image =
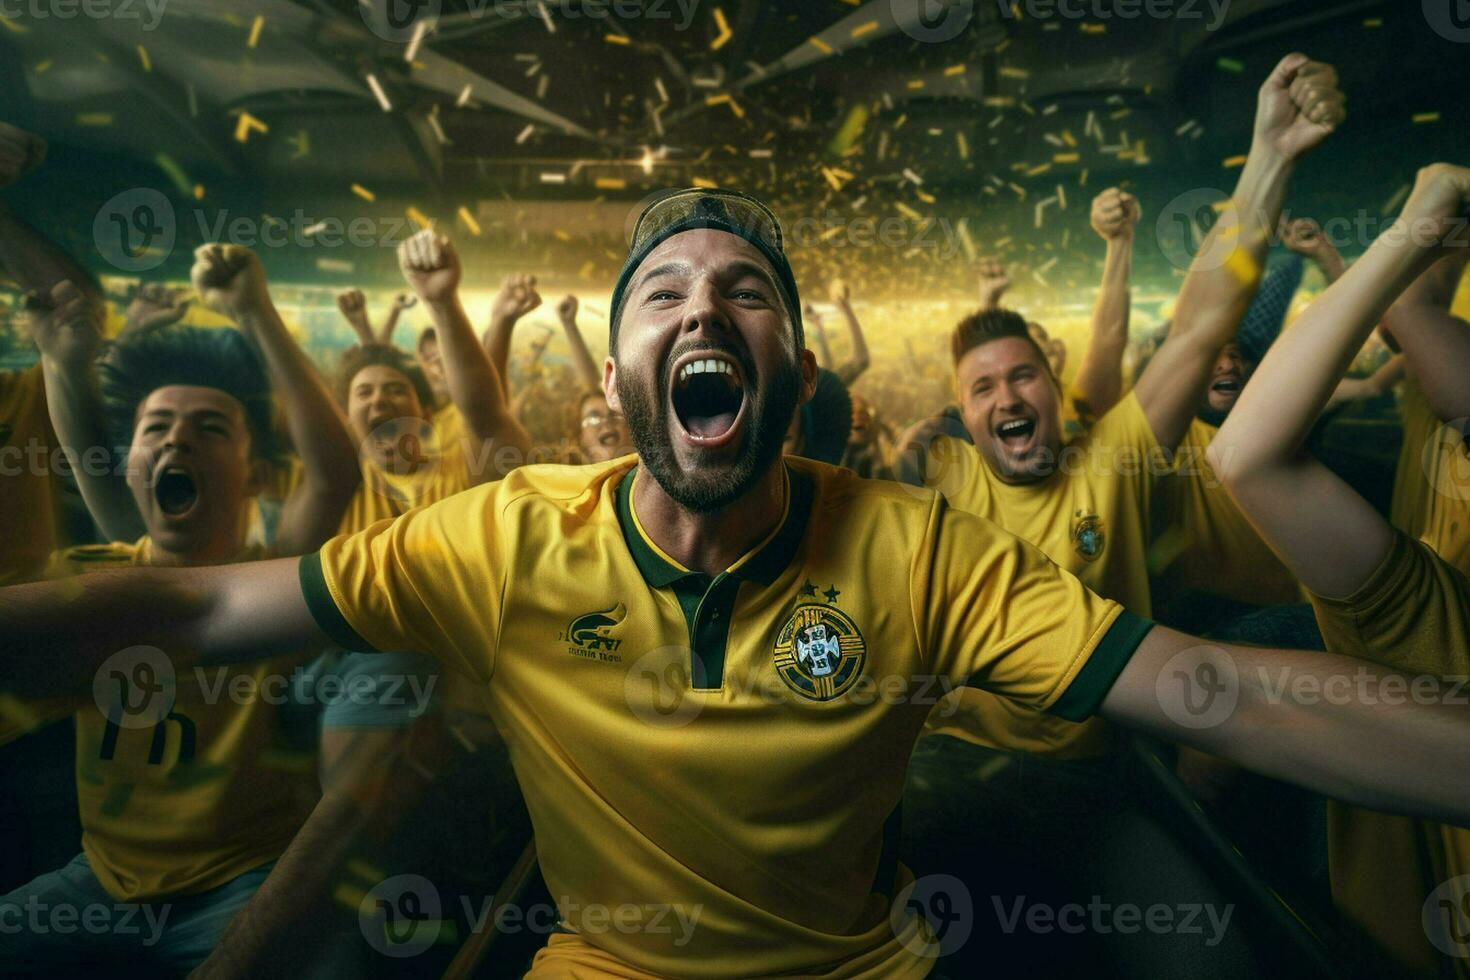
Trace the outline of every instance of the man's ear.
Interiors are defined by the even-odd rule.
[[[604,395],[609,407],[613,411],[621,413],[622,409],[617,391],[616,374],[616,364],[610,356],[605,361],[604,366],[603,387]]]
[[[801,391],[799,404],[804,404],[812,398],[815,392],[818,369],[814,353],[809,349],[803,348],[799,355],[799,365],[802,377]]]

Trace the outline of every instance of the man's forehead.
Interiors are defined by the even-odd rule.
[[[735,262],[746,262],[756,265],[774,281],[775,271],[770,262],[760,250],[744,238],[722,230],[701,228],[680,232],[659,243],[640,264],[639,281],[643,280],[661,267],[682,265],[693,271],[716,269]]]
[[[185,414],[200,412],[214,412],[235,419],[244,418],[245,408],[238,399],[221,389],[203,386],[171,385],[154,389],[144,400],[139,410],[140,415],[158,412]]]
[[[409,378],[402,372],[388,365],[376,364],[370,364],[364,366],[357,371],[352,380],[353,387],[362,384],[372,384],[383,385],[396,383],[406,385],[411,385]]]
[[[974,346],[961,357],[958,367],[960,374],[983,374],[1004,371],[1024,363],[1040,364],[1040,356],[1033,343],[1026,339],[1018,337],[998,337]]]

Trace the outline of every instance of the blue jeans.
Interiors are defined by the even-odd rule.
[[[42,875],[0,898],[0,960],[5,973],[70,974],[79,967],[90,966],[108,975],[183,975],[199,965],[216,946],[227,925],[265,879],[274,863],[247,871],[215,889],[149,903],[118,903],[100,884],[83,853],[59,870]]]

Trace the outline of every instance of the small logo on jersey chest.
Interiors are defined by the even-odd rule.
[[[1074,519],[1071,535],[1071,540],[1076,553],[1089,562],[1094,561],[1100,556],[1106,545],[1106,534],[1103,520],[1098,515],[1079,512]]]
[[[851,617],[832,605],[808,602],[798,605],[779,633],[774,645],[773,653],[775,668],[789,688],[805,698],[817,701],[832,700],[849,690],[861,675],[866,655],[866,642]]]
[[[558,635],[558,640],[568,644],[567,652],[573,656],[616,663],[621,662],[621,656],[616,653],[623,640],[613,635],[627,617],[626,605],[620,602],[612,608],[602,611],[585,614],[572,620],[567,629]]]

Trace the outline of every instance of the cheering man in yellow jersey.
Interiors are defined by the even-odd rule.
[[[1147,559],[1150,513],[1157,484],[1170,470],[1169,455],[1186,434],[1206,392],[1221,349],[1232,339],[1253,291],[1239,286],[1242,281],[1254,286],[1296,162],[1329,135],[1344,116],[1334,69],[1295,53],[1282,60],[1260,89],[1253,144],[1235,193],[1198,253],[1182,288],[1171,333],[1133,389],[1079,439],[1064,446],[1059,383],[1018,314],[992,308],[963,320],[952,337],[960,409],[914,431],[901,455],[905,479],[941,491],[954,507],[988,518],[1035,545],[1094,590],[1139,615],[1151,615]],[[933,731],[1004,749],[1021,749],[1064,758],[1096,756],[1107,749],[1106,730],[1098,721],[1081,727],[981,691],[965,690],[951,719],[937,712]]]
[[[1417,538],[1393,526],[1326,467],[1300,450],[1307,432],[1355,355],[1396,296],[1413,282],[1414,297],[1436,289],[1451,294],[1470,245],[1465,216],[1470,212],[1470,170],[1438,164],[1421,171],[1402,213],[1348,272],[1309,307],[1269,353],[1210,449],[1211,458],[1245,513],[1310,592],[1324,639],[1330,651],[1371,660],[1415,676],[1412,688],[1348,687],[1357,697],[1462,703],[1454,693],[1470,673],[1470,585],[1463,556],[1470,553],[1470,453],[1464,416],[1470,415],[1470,329],[1437,309],[1408,303],[1385,318],[1441,418],[1459,420],[1438,429],[1432,444],[1412,439],[1421,469],[1401,470],[1397,494],[1416,495],[1424,502]],[[1470,893],[1470,834],[1462,828],[1406,821],[1339,805],[1328,813],[1334,901],[1404,970],[1416,976],[1469,976],[1465,895]],[[1455,684],[1425,683],[1448,675]]]
[[[283,707],[293,657],[315,645],[304,644],[273,658],[222,670],[191,672],[153,647],[121,648],[98,675],[93,690],[58,689],[55,699],[0,704],[0,742],[21,735],[31,722],[74,714],[77,727],[76,771],[83,851],[71,863],[0,897],[0,959],[10,969],[71,972],[83,964],[148,964],[158,972],[181,973],[200,963],[296,832],[318,797],[313,770],[289,764],[290,754],[309,756],[313,741],[308,730],[293,730]],[[204,303],[239,323],[241,331],[170,327],[136,335],[113,346],[101,365],[101,402],[112,444],[129,447],[125,488],[149,532],[137,542],[82,546],[55,555],[52,576],[76,576],[54,584],[66,590],[103,569],[130,566],[169,567],[187,578],[201,566],[265,556],[246,544],[248,504],[263,483],[271,431],[271,376],[279,383],[294,444],[303,456],[303,479],[286,504],[276,547],[305,552],[330,536],[355,485],[355,454],[339,413],[286,332],[269,297],[260,261],[248,250],[211,244],[198,251],[193,281]],[[31,322],[49,377],[68,377],[87,387],[100,337],[100,308],[67,281],[53,290],[54,307],[36,309]],[[61,909],[78,918],[108,911],[109,931],[56,929],[53,911]],[[125,909],[150,927],[126,927]],[[101,633],[111,628],[104,615],[88,627]],[[135,597],[140,608],[153,601],[147,593]],[[49,656],[64,657],[63,648],[49,645]]]
[[[330,543],[310,558],[195,570],[140,569],[88,577],[69,590],[47,582],[0,590],[0,686],[32,697],[83,687],[120,643],[156,643],[184,666],[259,658],[330,638],[351,649],[421,649],[484,680],[531,811],[542,868],[565,927],[536,958],[531,977],[923,977],[932,968],[933,935],[899,898],[908,875],[885,844],[933,685],[968,683],[1077,721],[1096,713],[1361,803],[1454,819],[1470,817],[1470,716],[1444,705],[1330,704],[1270,696],[1258,672],[1283,667],[1320,680],[1343,670],[1346,661],[1323,654],[1226,646],[1242,680],[1211,727],[1192,727],[1199,692],[1186,682],[1221,654],[1100,599],[1026,543],[928,493],[778,456],[782,434],[816,374],[803,342],[797,293],[775,218],[758,201],[730,192],[686,190],[660,198],[642,214],[616,291],[605,386],[610,404],[626,413],[638,456],[585,467],[536,466]]]

